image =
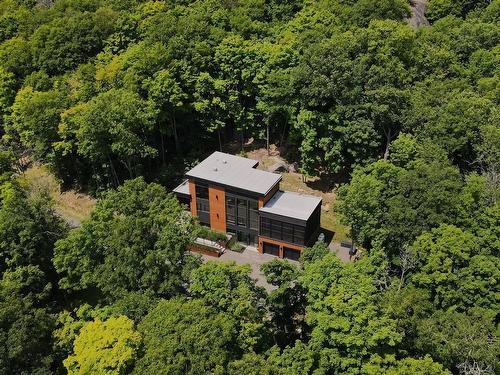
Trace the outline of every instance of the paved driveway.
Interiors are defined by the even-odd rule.
[[[267,283],[264,275],[260,271],[260,266],[265,263],[277,258],[274,256],[266,254],[261,254],[254,248],[248,247],[241,253],[235,252],[230,250],[226,251],[218,258],[206,255],[201,255],[204,260],[208,261],[210,260],[222,262],[226,262],[233,261],[238,264],[248,264],[251,268],[251,277],[256,280],[256,284],[265,288],[269,292],[276,288],[275,287]]]
[[[277,288],[267,283],[264,275],[260,271],[260,266],[263,264],[278,258],[268,254],[260,254],[256,248],[248,247],[241,253],[228,250],[223,253],[219,258],[206,255],[200,255],[204,261],[209,261],[226,262],[233,261],[238,264],[248,264],[251,268],[251,277],[256,280],[256,284],[265,288],[269,292]],[[329,247],[343,262],[350,262],[349,258],[348,249],[341,247],[340,244],[335,244],[331,243]],[[292,261],[287,259],[287,261],[298,265],[300,262]]]

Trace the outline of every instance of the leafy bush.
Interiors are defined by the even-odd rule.
[[[196,229],[197,237],[203,238],[206,239],[217,242],[218,241],[223,241],[227,240],[227,238],[225,234],[218,232],[212,230],[206,227],[199,225]]]
[[[230,250],[241,253],[244,251],[245,247],[245,246],[238,242],[233,242],[229,247]]]

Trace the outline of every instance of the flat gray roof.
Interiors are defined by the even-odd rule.
[[[263,195],[270,191],[281,179],[281,175],[273,173],[255,169],[258,164],[258,161],[216,151],[189,171],[186,176],[205,180],[211,182]]]
[[[295,218],[301,220],[307,221],[322,200],[321,198],[314,196],[291,192],[277,191],[259,211],[283,216]]]
[[[174,193],[176,193],[190,196],[190,194],[188,180],[186,179],[179,185],[174,189],[173,190]]]

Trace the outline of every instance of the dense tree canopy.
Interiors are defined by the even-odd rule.
[[[500,250],[500,18],[500,0],[429,0],[425,15],[429,23],[412,28],[408,21],[415,3],[407,0],[181,0],[0,0],[0,374],[244,374],[287,375],[368,374],[487,375],[499,373]],[[348,226],[360,260],[344,264],[321,242],[305,250],[299,263],[276,260],[263,265],[261,271],[270,286],[267,291],[256,284],[249,267],[232,263],[204,262],[187,250],[196,233],[194,220],[168,192],[191,165],[216,149],[238,153],[266,140],[277,145],[304,176],[318,176],[339,194],[333,211]],[[28,185],[21,175],[27,163],[45,163],[64,187],[75,187],[91,194],[99,200],[90,217],[69,231],[46,190]]]

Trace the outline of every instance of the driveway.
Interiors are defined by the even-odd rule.
[[[228,262],[233,261],[238,264],[248,264],[251,268],[251,277],[256,280],[256,284],[264,288],[268,293],[277,288],[275,286],[268,284],[264,276],[260,271],[260,266],[263,264],[278,258],[268,254],[260,254],[256,248],[248,247],[241,253],[228,250],[223,253],[219,258],[200,254],[203,260],[205,261]],[[338,244],[330,243],[329,248],[344,262],[350,262],[349,249],[342,247]],[[290,263],[299,265],[299,262],[293,261],[287,259]]]
[[[228,250],[223,253],[219,258],[206,255],[201,255],[202,259],[206,261],[228,262],[233,261],[238,264],[248,264],[251,268],[251,277],[256,280],[256,284],[266,289],[267,293],[277,288],[267,283],[264,275],[260,271],[260,266],[265,263],[277,258],[274,256],[266,254],[260,254],[256,248],[248,247],[241,253]],[[292,262],[295,263],[299,262]]]

